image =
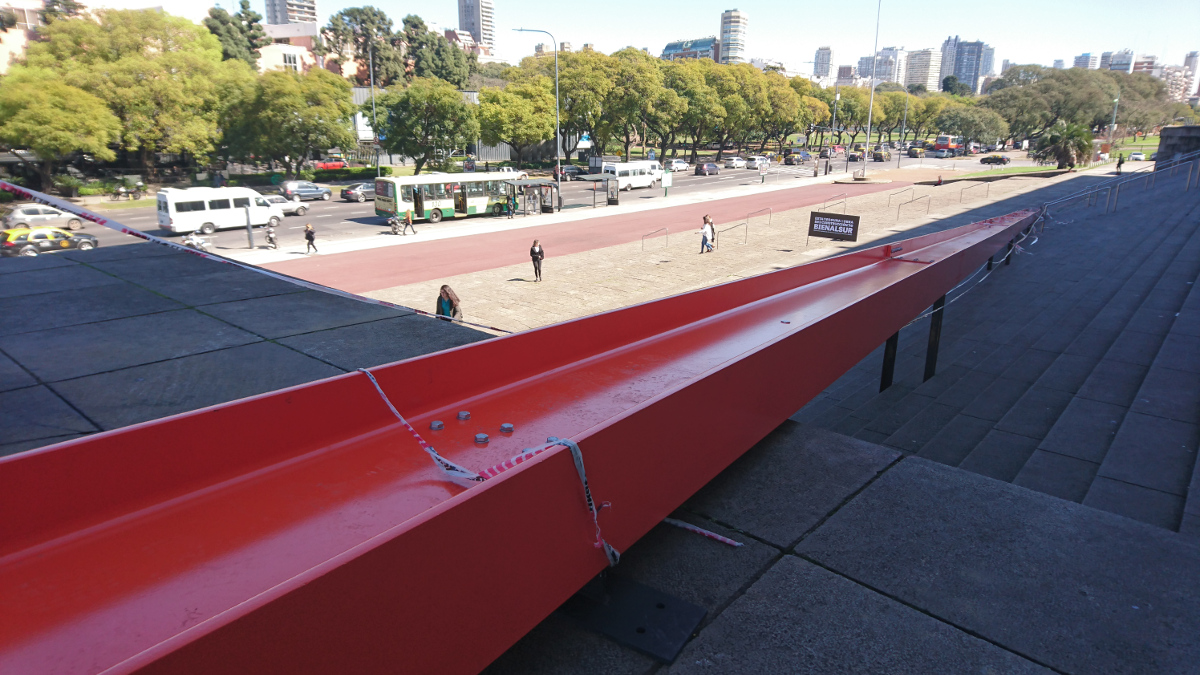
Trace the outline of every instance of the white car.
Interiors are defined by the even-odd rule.
[[[740,157],[733,157],[726,160],[724,166],[726,168],[746,168],[747,162],[744,158]]]
[[[689,168],[687,162],[681,159],[673,159],[668,161],[665,168],[669,171],[674,172],[686,172]]]
[[[1145,161],[1146,157],[1143,152],[1134,151],[1129,156],[1129,161]]]
[[[940,159],[952,157],[952,151],[944,148],[943,149],[939,149],[934,152],[933,156]]]
[[[308,206],[300,202],[293,201],[285,198],[281,195],[264,195],[266,201],[270,204],[278,206],[285,215],[292,215],[303,216],[308,210]]]
[[[770,167],[770,161],[764,156],[752,156],[747,160],[745,165],[747,169],[757,169],[763,167]]]
[[[497,173],[506,174],[504,178],[509,180],[526,179],[528,178],[528,174],[523,171],[519,171],[513,167],[503,166],[497,168]]]

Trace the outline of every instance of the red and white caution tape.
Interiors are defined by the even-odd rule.
[[[82,208],[70,202],[39,192],[27,189],[5,181],[0,181],[0,189],[10,193],[22,199],[42,203],[73,214],[107,228],[157,244],[206,259],[230,265],[311,290],[322,292],[371,304],[415,313],[419,315],[452,321],[461,324],[507,334],[512,332],[504,329],[438,315],[422,310],[362,296],[265,269],[218,255],[197,250],[176,243],[123,225]]]
[[[559,439],[490,467],[478,474],[439,455],[433,447],[427,444],[421,436],[394,406],[374,377],[367,369],[357,369],[367,376],[389,409],[416,440],[422,449],[426,451],[437,466],[450,478],[471,483],[478,483],[491,479],[516,466],[557,445],[565,446],[570,451],[582,485],[586,504],[595,526],[595,547],[603,550],[610,566],[615,566],[619,561],[620,553],[604,540],[598,520],[599,510],[611,505],[605,502],[598,508],[593,498],[587,478],[581,451],[576,443],[568,439]]]
[[[662,522],[703,536],[728,545],[734,547],[742,547],[744,544],[718,534],[683,521],[671,518],[665,518]]]

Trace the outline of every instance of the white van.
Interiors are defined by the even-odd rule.
[[[641,187],[653,187],[661,178],[662,169],[658,162],[638,161],[639,162],[615,163],[604,163],[602,173],[613,175],[617,177],[618,186],[619,190],[628,190]],[[653,166],[658,166],[657,175]]]
[[[255,190],[243,187],[230,187],[216,188],[201,187],[185,189],[164,188],[157,193],[157,209],[158,223],[161,228],[176,233],[192,232],[198,230],[204,234],[211,234],[218,229],[241,227],[246,227],[248,207],[252,226],[267,225],[276,226],[282,221],[284,214],[278,205],[271,204]]]

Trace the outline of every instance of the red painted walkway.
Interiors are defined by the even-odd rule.
[[[836,184],[816,185],[629,214],[606,216],[577,221],[322,256],[268,264],[266,268],[325,285],[356,293],[361,293],[517,264],[529,261],[528,251],[534,239],[539,239],[549,257],[578,253],[635,241],[657,228],[668,227],[672,234],[699,230],[703,214],[711,214],[719,230],[744,220],[748,212],[769,207],[777,213],[822,203],[830,197],[845,192],[852,196],[905,187],[908,183],[893,182],[888,184],[856,185]]]

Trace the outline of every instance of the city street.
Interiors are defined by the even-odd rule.
[[[318,232],[318,243],[388,234],[383,219],[375,215],[372,203],[344,202],[336,197],[337,185],[335,189],[335,198],[328,202],[317,201],[307,202],[310,211],[303,216],[287,216],[277,231],[281,246],[303,245],[303,226],[310,222]],[[755,184],[762,180],[755,169],[722,169],[720,174],[713,176],[694,176],[691,171],[675,173],[670,195],[693,194],[706,191],[718,193],[723,189]],[[157,227],[157,212],[152,206],[132,209],[101,209],[98,213],[122,224],[158,236],[179,237]],[[931,168],[962,173],[985,170],[992,167],[979,164],[979,156],[950,159],[914,158],[899,158],[899,168]],[[581,182],[567,182],[562,185],[563,211],[591,207],[593,203],[592,185]],[[249,245],[244,229],[221,231],[209,238],[217,251],[245,250]],[[813,164],[801,166],[774,165],[768,171],[767,184],[776,184],[795,178],[811,178]],[[86,231],[98,237],[102,246],[127,243],[127,236],[91,224]],[[662,189],[642,189],[621,193],[622,203],[662,198]],[[897,159],[887,162],[866,162],[868,173],[897,168]],[[1033,166],[1032,162],[1019,153],[1010,152],[1011,166]],[[846,172],[847,163],[843,157],[830,161],[830,173]],[[445,221],[438,225],[423,223],[420,228],[446,228],[454,221]],[[848,163],[849,172],[863,168],[863,163]],[[256,247],[265,246],[261,234],[256,232]],[[820,170],[824,172],[825,160],[820,160]],[[603,194],[597,197],[603,209]]]

